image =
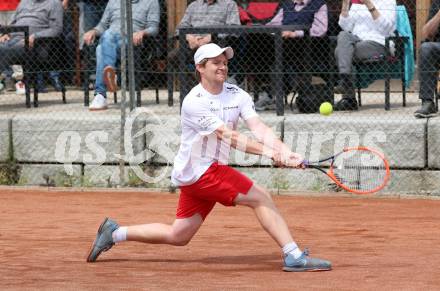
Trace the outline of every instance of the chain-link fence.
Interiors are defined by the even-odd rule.
[[[20,185],[132,187],[171,188],[170,175],[174,157],[180,146],[180,103],[197,81],[193,55],[199,45],[208,41],[234,48],[234,58],[229,61],[228,83],[235,85],[249,93],[261,118],[286,144],[309,160],[317,160],[338,152],[344,147],[361,145],[375,148],[386,155],[392,169],[392,178],[384,193],[438,193],[439,161],[439,125],[435,117],[437,110],[437,47],[436,28],[433,35],[423,32],[430,40],[421,44],[415,35],[416,15],[432,16],[436,8],[417,11],[414,3],[387,1],[347,1],[348,7],[339,1],[271,1],[263,2],[235,1],[194,1],[187,7],[173,2],[148,0],[127,1],[46,1],[33,5],[23,0],[15,13],[8,16],[13,24],[2,22],[0,50],[1,79],[0,110],[0,184]],[[279,169],[273,166],[270,160],[232,150],[230,164],[240,169],[261,184],[275,191],[334,191],[325,178],[312,171]],[[44,24],[32,25],[28,17],[40,17],[43,11],[50,11],[50,17],[41,17]],[[333,112],[328,116],[318,113],[323,102],[331,103]],[[127,16],[131,25],[124,34],[122,25]],[[242,122],[238,129],[246,134],[252,135]],[[120,15],[125,6],[131,13]],[[421,79],[415,72],[417,61]]]

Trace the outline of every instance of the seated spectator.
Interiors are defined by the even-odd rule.
[[[29,26],[29,45],[32,50],[34,48],[35,40],[39,38],[50,37],[56,37],[61,34],[63,25],[63,8],[60,0],[22,0],[16,10],[9,25],[12,26]],[[24,46],[24,36],[22,33],[0,34],[0,72],[8,72],[10,65],[16,64],[22,62],[27,55]],[[18,93],[24,93],[24,85],[21,80],[22,76],[22,70],[14,70],[13,76],[17,80],[16,87]],[[38,58],[48,58],[49,54],[48,47],[42,42],[36,53]],[[2,74],[3,77],[8,78],[9,74]]]
[[[379,57],[386,54],[385,41],[386,37],[393,35],[396,25],[396,0],[354,0],[350,8],[350,0],[343,0],[341,12],[339,19],[339,24],[342,29],[338,36],[335,55],[341,82],[340,86],[336,91],[341,91],[343,95],[341,100],[335,106],[335,110],[358,110],[358,105],[355,96],[352,71],[353,58],[361,61]]]
[[[96,27],[84,34],[84,43],[88,45],[92,44],[97,36],[100,36],[98,45],[96,49],[96,68],[95,97],[89,107],[90,111],[107,109],[107,101],[106,94],[107,90],[114,93],[117,89],[115,69],[116,63],[120,56],[120,48],[122,40],[120,32],[121,28],[120,5],[120,0],[110,0],[99,23]],[[133,44],[136,46],[142,45],[143,38],[157,36],[160,16],[160,10],[158,0],[132,0],[133,22]]]
[[[304,25],[311,28],[309,30],[309,35],[313,37],[322,37],[326,35],[328,28],[328,9],[325,0],[286,0],[280,2],[277,13],[267,25]],[[309,52],[304,51],[304,46],[295,41],[304,37],[306,31],[300,30],[295,31],[283,31],[282,34],[284,41],[283,47],[284,71],[292,71],[296,73],[306,72],[305,59]],[[256,110],[260,111],[272,109],[275,109],[275,101],[265,90],[260,95],[259,99],[255,104]],[[299,74],[296,80],[289,80],[285,78],[284,83],[285,91],[291,90],[291,84],[298,83],[311,82],[311,74]],[[273,39],[269,41],[273,44]]]
[[[176,34],[178,34],[180,28],[196,27],[213,25],[240,25],[240,22],[238,10],[236,3],[232,0],[196,0],[188,6],[182,19],[176,30]],[[177,68],[179,63],[178,58],[178,53],[180,49],[184,49],[184,55],[187,63],[191,63],[193,54],[200,46],[211,42],[212,38],[211,34],[202,35],[186,34],[186,46],[182,48],[176,48],[169,53],[168,58],[171,65],[175,68]],[[227,44],[228,40],[223,36],[219,36],[220,40],[216,41],[223,46]],[[231,72],[237,71],[233,64],[231,64]],[[227,80],[231,83],[231,78]],[[228,43],[228,45],[235,46],[232,44]]]
[[[99,22],[102,16],[106,6],[109,0],[77,0],[76,2],[79,12],[78,35],[79,47],[82,52],[84,45],[84,34],[95,27]],[[88,87],[92,89],[94,88],[94,82],[96,79],[96,75],[92,73],[89,77]],[[64,1],[70,1],[66,0]]]
[[[426,41],[422,43],[419,52],[419,83],[420,81],[419,97],[422,101],[421,108],[416,111],[414,115],[418,118],[426,118],[434,116],[437,111],[434,102],[436,88],[438,80],[438,71],[440,67],[440,33],[439,29],[440,21],[440,0],[433,0],[429,12],[428,20],[422,29],[422,38],[426,40]]]

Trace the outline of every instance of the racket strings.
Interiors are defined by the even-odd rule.
[[[381,157],[373,152],[367,151],[359,151],[347,151],[337,157],[336,158],[333,164],[333,172],[336,179],[342,184],[351,189],[361,191],[371,191],[381,186],[386,179],[387,171],[385,163]]]

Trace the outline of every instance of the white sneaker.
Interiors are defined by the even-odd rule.
[[[20,65],[12,65],[11,67],[13,71],[12,78],[13,78],[17,81],[18,81],[22,80],[24,75],[23,71],[23,67]]]
[[[20,81],[19,81],[15,83],[16,90],[16,94],[18,94],[22,95],[26,93],[25,89],[25,85],[24,82]]]
[[[92,111],[106,110],[108,107],[107,99],[102,95],[101,94],[97,94],[94,98],[92,102],[89,106],[89,110]]]

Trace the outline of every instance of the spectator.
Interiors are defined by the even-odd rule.
[[[97,36],[100,36],[99,43],[96,49],[96,67],[95,98],[89,107],[90,111],[107,109],[106,90],[113,92],[117,89],[115,77],[115,66],[120,52],[120,48],[122,40],[120,32],[121,28],[120,0],[110,0],[99,23],[96,27],[84,34],[84,43],[88,45],[92,44]],[[157,0],[132,0],[133,22],[133,44],[136,46],[141,45],[144,38],[155,36],[158,32],[160,13],[159,4]]]
[[[322,37],[326,35],[328,28],[328,9],[325,0],[286,0],[279,3],[278,11],[271,21],[265,25],[303,25],[310,27],[309,32],[310,36],[315,37]],[[304,59],[297,56],[307,56],[309,52],[304,51],[304,46],[296,41],[292,43],[292,40],[297,40],[303,38],[305,34],[305,30],[297,30],[295,31],[283,31],[282,36],[284,40],[283,49],[285,64],[284,71],[292,71],[298,73],[303,72],[308,69],[304,64]],[[257,111],[275,109],[275,100],[264,90],[255,104]],[[311,82],[311,75],[309,74],[301,74],[301,82]],[[290,90],[291,84],[296,81],[284,79],[284,83],[285,91]],[[272,38],[269,43],[273,43]],[[296,83],[300,82],[298,79]],[[306,78],[310,80],[304,80]]]
[[[10,22],[15,11],[19,3],[19,0],[0,0],[0,26],[7,26]],[[6,78],[7,78],[7,83],[6,88],[12,91],[15,90],[15,85],[13,81],[10,77],[13,72],[9,69],[1,73],[0,77],[0,92],[2,92],[5,87],[5,86],[1,81],[2,80]]]
[[[358,106],[355,95],[352,72],[352,65],[353,59],[360,60],[366,60],[386,55],[385,38],[392,35],[395,30],[396,24],[396,0],[354,0],[350,8],[350,0],[343,0],[341,12],[339,19],[339,24],[342,29],[338,36],[337,44],[335,55],[341,82],[336,91],[341,91],[343,95],[341,100],[335,106],[335,110],[357,110]]]
[[[55,37],[61,35],[63,24],[63,9],[60,0],[22,0],[14,14],[12,15],[12,19],[9,25],[14,26],[29,26],[29,46],[33,50],[36,39],[46,37]],[[18,63],[27,57],[24,45],[24,36],[22,33],[0,34],[0,73],[8,70],[9,65]],[[16,85],[18,93],[24,93],[24,85],[21,80],[22,76],[22,71],[18,70],[15,72]],[[48,58],[49,54],[48,47],[42,42],[36,53],[38,58]]]
[[[426,40],[426,41],[422,43],[419,52],[419,83],[420,81],[419,97],[422,101],[422,107],[416,111],[414,115],[418,118],[426,118],[434,116],[436,114],[437,110],[433,100],[435,94],[438,78],[438,72],[440,65],[440,33],[439,29],[440,21],[440,0],[433,0],[430,9],[427,23],[422,27],[422,38]]]
[[[232,0],[196,0],[188,6],[182,19],[175,32],[178,34],[180,28],[196,27],[212,25],[240,25],[240,21],[238,9],[236,3]],[[211,42],[212,38],[211,34],[201,35],[187,34],[186,36],[187,44],[182,48],[177,48],[170,52],[168,57],[170,62],[175,69],[178,65],[178,50],[183,49],[185,57],[186,63],[191,63],[191,59],[198,47]],[[226,45],[230,39],[226,39],[226,35],[219,35],[220,39],[216,41],[222,45]],[[235,64],[231,64],[231,71],[233,72],[238,71],[234,67]],[[237,83],[229,78],[228,82]],[[229,43],[230,45],[235,46]]]

